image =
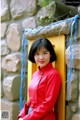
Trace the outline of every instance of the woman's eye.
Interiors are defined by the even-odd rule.
[[[40,55],[37,53],[35,53],[35,55]]]
[[[47,52],[42,53],[45,54],[47,54]]]

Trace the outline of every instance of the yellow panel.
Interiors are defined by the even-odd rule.
[[[65,36],[63,35],[60,36],[47,38],[51,41],[51,42],[54,46],[55,44],[55,50],[57,57],[57,61],[56,59],[55,66],[56,68],[59,72],[61,76],[62,80],[62,84],[60,93],[59,98],[57,103],[59,103],[57,105],[58,109],[57,107],[58,116],[58,120],[65,120],[65,77],[66,79],[65,71],[66,67],[65,69]]]
[[[65,76],[66,78],[65,72],[65,68],[66,70],[65,65],[65,36],[64,35],[60,35],[60,36],[49,37],[48,39],[50,40],[55,50],[57,57],[57,58],[56,62],[53,63],[53,67],[54,65],[59,72],[61,76],[62,80],[62,84],[60,93],[59,98],[57,104],[57,115],[58,113],[57,117],[58,115],[58,120],[65,120]],[[28,86],[29,86],[32,75],[37,69],[37,68],[36,64],[32,64],[29,60],[28,63]],[[34,40],[31,40],[29,44],[29,49],[31,45]]]

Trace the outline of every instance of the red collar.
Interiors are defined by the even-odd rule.
[[[39,71],[40,72],[45,73],[43,72],[49,71],[49,69],[53,68],[52,63],[48,63],[48,64],[40,69],[40,67],[38,67]]]

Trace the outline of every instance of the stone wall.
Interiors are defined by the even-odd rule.
[[[38,27],[39,26],[43,25],[47,25],[51,23],[52,22],[56,21],[56,18],[62,14],[68,13],[71,10],[75,9],[75,13],[74,11],[71,15],[70,13],[70,17],[74,16],[78,12],[77,9],[72,6],[65,6],[64,4],[60,3],[61,4],[53,2],[48,5],[50,6],[44,7],[38,6],[38,0],[1,0],[1,109],[4,110],[9,110],[10,112],[10,120],[17,120],[17,116],[19,112],[19,99],[20,95],[19,91],[20,87],[20,76],[21,62],[21,58],[20,54],[21,46],[22,32],[25,28],[29,28],[33,29]],[[80,59],[79,55],[80,51],[79,47],[80,45],[80,38],[79,34],[77,39],[77,43],[75,44],[73,44],[73,50],[75,54],[76,52],[76,57],[74,60],[73,66],[74,70],[71,79],[71,91],[70,89],[71,95],[71,99],[69,103],[67,101],[67,97],[66,100],[67,104],[66,105],[66,120],[78,120],[79,117],[78,114],[80,110],[80,88],[79,90],[80,82],[79,80],[80,76],[79,77],[80,69],[80,63],[79,65]],[[68,68],[67,69],[69,68],[69,51],[70,47],[68,46],[66,50],[66,63]],[[66,7],[66,11],[64,11],[64,7]],[[63,10],[61,9],[63,6]],[[80,21],[79,24],[80,26]]]

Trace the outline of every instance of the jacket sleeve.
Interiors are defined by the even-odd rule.
[[[30,105],[30,101],[29,101],[25,103],[23,108],[20,112],[18,116],[18,120],[21,116],[22,119],[25,115],[26,117],[26,115],[28,111],[28,109]]]
[[[55,104],[58,97],[59,91],[60,91],[61,81],[59,74],[55,74],[57,75],[51,75],[48,79],[47,85],[46,88],[46,96],[44,102],[30,113],[28,114],[24,117],[23,116],[23,120],[39,120],[45,116],[51,111],[52,111],[53,108]]]

